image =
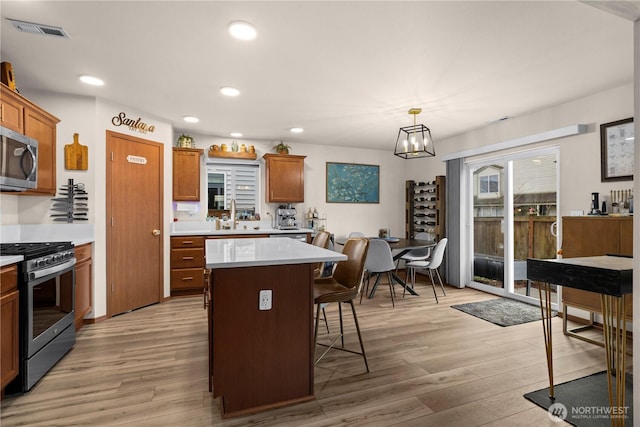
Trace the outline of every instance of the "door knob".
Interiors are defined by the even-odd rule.
[[[153,235],[155,236],[159,236],[161,233],[159,229],[154,229],[152,232]]]

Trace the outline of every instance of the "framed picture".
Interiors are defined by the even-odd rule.
[[[326,203],[379,203],[379,165],[371,165],[347,163],[336,163],[326,162]]]
[[[601,182],[612,181],[620,181],[633,180],[634,158],[634,129],[633,118],[629,118],[600,125],[601,147]]]

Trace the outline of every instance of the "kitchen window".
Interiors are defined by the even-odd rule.
[[[236,200],[236,207],[237,211],[241,216],[246,215],[254,215],[258,210],[259,178],[259,168],[258,164],[242,164],[212,163],[207,166],[209,201],[209,210],[229,210],[232,198]]]

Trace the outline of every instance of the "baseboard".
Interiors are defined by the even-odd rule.
[[[86,318],[82,321],[85,325],[99,323],[108,319],[108,318],[106,315],[95,318]]]

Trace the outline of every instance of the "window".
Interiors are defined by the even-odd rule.
[[[259,168],[258,164],[241,164],[243,165],[220,163],[208,164],[207,170],[209,183],[214,181],[220,184],[215,187],[220,187],[221,182],[224,183],[224,190],[216,189],[216,195],[223,194],[223,197],[212,198],[219,201],[214,207],[209,202],[209,209],[220,209],[229,210],[231,199],[236,199],[236,208],[238,212],[244,211],[248,214],[255,214],[258,210],[259,176]],[[223,206],[220,199],[224,199]],[[220,179],[222,174],[225,179]]]
[[[499,193],[499,174],[494,174],[492,175],[480,176],[479,179],[480,180],[479,185],[479,190],[480,194]]]

